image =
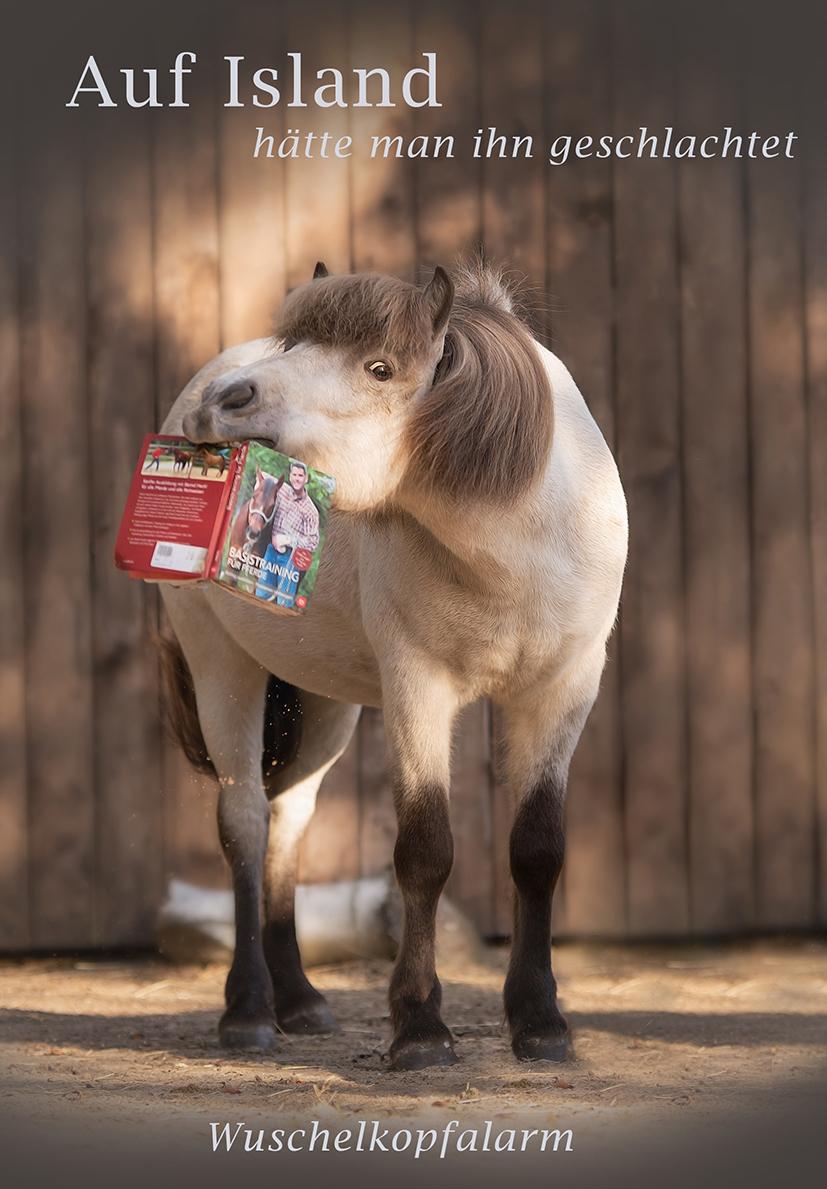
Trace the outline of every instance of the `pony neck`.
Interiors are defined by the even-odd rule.
[[[397,496],[397,506],[445,550],[453,562],[454,577],[461,580],[464,573],[468,586],[487,587],[498,592],[514,590],[513,569],[524,571],[544,552],[552,527],[552,506],[549,469],[529,492],[520,492],[512,497],[504,490],[501,498],[490,500],[462,500],[444,495],[435,490],[407,489]]]

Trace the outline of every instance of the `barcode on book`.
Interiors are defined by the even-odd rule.
[[[155,546],[151,560],[152,567],[190,573],[198,573],[203,571],[208,549],[202,547],[158,541]]]

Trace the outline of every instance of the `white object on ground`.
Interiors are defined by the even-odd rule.
[[[364,958],[393,956],[397,944],[389,930],[388,903],[395,889],[389,874],[363,879],[316,885],[300,885],[296,892],[296,922],[298,939],[304,963],[310,965]],[[167,900],[160,910],[158,928],[159,947],[166,956],[178,961],[220,959],[234,946],[234,907],[232,891],[206,889],[173,878],[170,882]]]

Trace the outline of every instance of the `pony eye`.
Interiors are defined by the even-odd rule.
[[[367,371],[371,374],[374,379],[384,382],[392,378],[393,371],[389,364],[382,360],[378,360],[365,365]]]

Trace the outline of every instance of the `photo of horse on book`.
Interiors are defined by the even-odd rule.
[[[153,438],[147,445],[141,467],[141,474],[171,475],[223,481],[230,458],[231,452],[230,447],[216,447],[209,449],[202,445],[186,443],[179,446],[173,443],[166,437]]]
[[[323,538],[334,484],[331,478],[309,469],[301,460],[286,457],[257,442],[250,442],[242,474],[231,530],[227,537],[216,578],[240,592],[283,607],[303,609],[315,584],[320,556],[320,543]]]

